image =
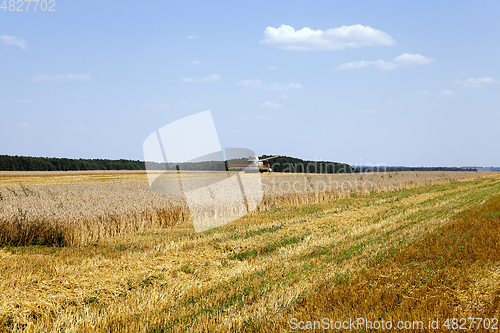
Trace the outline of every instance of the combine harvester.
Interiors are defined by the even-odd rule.
[[[282,156],[275,156],[259,160],[258,156],[249,156],[247,162],[242,164],[232,163],[228,162],[227,167],[228,165],[228,171],[233,171],[256,172],[273,172],[269,164],[262,163],[265,161],[276,158],[280,157]]]

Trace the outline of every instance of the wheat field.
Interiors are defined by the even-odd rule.
[[[226,225],[200,233],[195,233],[185,202],[180,199],[151,193],[144,173],[0,175],[0,330],[31,332],[187,332],[253,332],[290,331],[290,319],[314,320],[326,317],[338,320],[358,317],[414,320],[442,316],[466,316],[499,317],[500,289],[500,248],[496,233],[499,228],[500,176],[494,173],[458,172],[401,172],[334,175],[269,174],[263,177],[264,199],[254,212]],[[298,191],[289,191],[295,182]]]
[[[172,226],[179,223],[189,223],[191,216],[185,201],[181,196],[159,195],[150,191],[145,172],[70,172],[66,174],[59,172],[5,172],[0,175],[0,244],[15,245],[89,245],[104,239],[130,233],[139,232]],[[256,211],[261,211],[285,205],[297,205],[321,202],[357,194],[380,192],[469,178],[479,177],[478,173],[464,172],[428,172],[424,173],[412,172],[390,173],[336,174],[330,175],[296,174],[270,174],[262,177],[264,197]],[[194,180],[202,178],[198,172],[188,173],[189,178]],[[177,179],[177,173],[170,173],[166,177],[173,180]],[[220,207],[220,211],[232,208]]]

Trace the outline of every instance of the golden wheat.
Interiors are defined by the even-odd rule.
[[[0,178],[0,235],[0,244],[20,245],[37,244],[68,245],[82,245],[91,244],[99,240],[124,234],[171,226],[180,223],[191,221],[191,215],[204,216],[209,220],[216,216],[222,221],[216,225],[222,225],[233,216],[244,216],[244,206],[235,204],[230,196],[222,200],[205,202],[206,198],[197,202],[198,208],[191,205],[191,213],[183,197],[157,195],[150,190],[144,173],[125,173],[111,172],[102,174],[92,173],[71,173],[67,175],[56,174],[51,180],[56,184],[46,184],[50,180],[45,174],[21,173],[17,175],[18,185],[11,185],[13,173],[8,173],[5,179]],[[335,174],[331,175],[297,174],[272,174],[262,177],[264,196],[262,202],[257,206],[258,202],[254,204],[258,211],[264,211],[275,207],[316,203],[363,193],[388,191],[469,178],[479,177],[479,173],[463,172],[397,172],[392,173]],[[187,173],[188,180],[196,182],[205,180],[197,173]],[[23,185],[26,183],[42,181],[43,185]],[[174,179],[178,176],[173,172],[169,177]]]
[[[407,183],[382,184],[388,175],[339,175],[343,177],[379,177],[381,191],[377,193],[353,195],[339,191],[328,194],[312,190],[306,196],[302,193],[266,194],[267,202],[255,212],[224,226],[196,234],[187,219],[167,228],[147,229],[138,233],[124,231],[90,246],[68,247],[4,247],[0,252],[0,328],[30,332],[45,331],[104,332],[109,331],[142,332],[165,331],[184,332],[191,329],[196,332],[255,331],[287,330],[287,319],[294,314],[305,317],[304,311],[316,305],[319,313],[328,300],[320,297],[315,301],[314,295],[352,280],[368,269],[375,278],[388,273],[375,269],[394,254],[430,235],[434,235],[462,212],[479,206],[499,193],[500,178],[494,175],[480,179],[458,182],[438,176],[430,180],[420,174],[405,174]],[[80,184],[89,193],[70,191],[83,196],[99,193],[103,201],[111,188],[126,193],[125,188],[137,190],[131,183]],[[496,290],[487,295],[464,299],[464,313],[495,297]],[[365,281],[361,279],[354,285],[347,284],[345,292],[362,293]],[[399,280],[384,280],[380,282],[404,284],[414,271],[404,271]],[[76,208],[98,212],[99,198],[86,206],[86,201]],[[274,175],[276,181],[303,181],[303,175],[289,176]],[[371,292],[390,291],[388,284],[374,284]],[[79,188],[64,184],[59,186],[61,198],[66,198],[66,190]],[[314,204],[296,205],[300,196],[318,201]],[[272,190],[271,176],[266,176],[267,192]],[[348,309],[339,308],[336,317],[349,314]],[[30,190],[45,195],[41,187],[29,186]],[[327,201],[323,195],[345,197]],[[439,184],[417,187],[432,180]],[[485,282],[486,271],[477,280]],[[402,191],[383,192],[391,187]],[[428,244],[413,251],[418,254]],[[68,202],[79,201],[69,195]],[[423,297],[427,295],[413,294],[409,297]],[[113,200],[127,197],[122,193]],[[361,304],[351,311],[362,310]],[[148,187],[145,183],[143,189],[148,193]],[[466,172],[465,176],[477,176]],[[394,269],[403,270],[397,264]]]

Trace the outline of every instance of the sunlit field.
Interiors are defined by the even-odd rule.
[[[82,173],[0,174],[0,330],[31,332],[187,332],[272,332],[293,331],[293,323],[312,323],[327,318],[333,322],[359,318],[390,321],[424,321],[439,318],[441,325],[448,318],[499,318],[500,290],[500,175],[493,173],[463,172],[406,172],[333,175],[263,174],[264,199],[255,211],[224,226],[199,233],[194,231],[186,204],[182,199],[151,193],[145,173]]]

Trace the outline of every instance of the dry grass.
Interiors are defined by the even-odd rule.
[[[0,244],[13,245],[88,245],[109,238],[191,222],[189,210],[183,199],[178,197],[157,195],[150,191],[145,172],[71,172],[65,175],[57,171],[51,178],[48,172],[35,173],[31,172],[7,173],[0,175]],[[296,174],[267,174],[262,179],[264,190],[264,199],[256,211],[263,211],[278,207],[316,203],[372,192],[381,192],[480,177],[481,173],[467,172],[398,172],[394,173],[379,173],[318,175]],[[202,204],[200,215],[213,214],[225,216],[238,213],[233,206],[227,204],[228,200],[215,207],[211,204],[205,208]],[[184,173],[189,181],[200,181],[199,172]],[[169,177],[177,178],[176,172]]]
[[[350,317],[420,319],[449,316],[464,317],[468,315],[498,317],[499,293],[498,273],[500,248],[498,243],[500,198],[500,176],[492,175],[479,179],[453,181],[436,175],[433,180],[414,173],[404,175],[407,182],[384,183],[380,174],[373,193],[332,191],[329,195],[337,200],[328,200],[327,193],[311,190],[301,194],[267,193],[266,202],[255,212],[225,226],[202,233],[195,233],[188,220],[179,218],[175,225],[120,232],[84,246],[64,247],[30,246],[4,246],[0,251],[0,331],[51,332],[110,332],[175,332],[278,331],[289,330],[289,319],[295,317],[303,320],[323,318],[342,319]],[[150,197],[140,181],[30,186],[25,188],[41,195],[25,195],[20,187],[8,187],[18,191],[19,202],[44,202],[48,188],[67,209],[90,215],[113,206],[140,209]],[[378,175],[343,175],[357,178]],[[272,186],[267,176],[264,180],[271,192]],[[160,202],[153,201],[152,207],[160,208]],[[134,209],[116,211],[122,215]],[[275,176],[284,182],[288,176]],[[97,219],[89,218],[91,228]],[[296,204],[310,199],[310,204]],[[84,199],[93,194],[97,199]]]

